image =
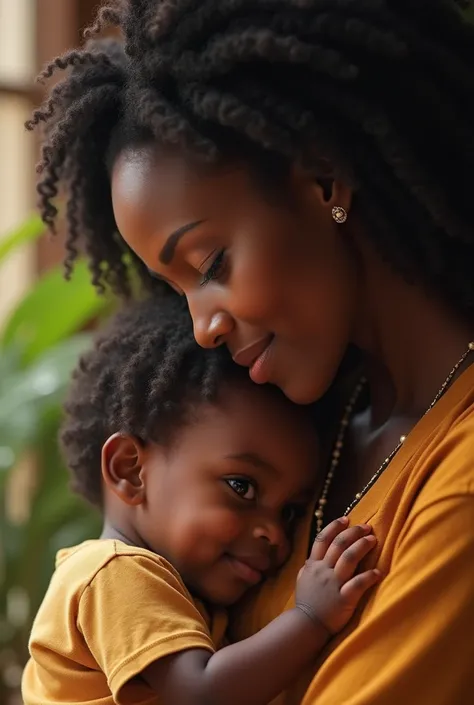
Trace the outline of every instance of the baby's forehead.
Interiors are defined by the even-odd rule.
[[[310,406],[298,405],[289,400],[279,388],[271,384],[259,385],[252,382],[247,370],[239,368],[239,374],[223,380],[215,404],[220,411],[228,416],[242,417],[251,425],[253,421],[259,421],[265,429],[271,432],[286,428],[289,434],[305,436],[310,432],[316,434],[316,429],[314,408]]]
[[[227,455],[241,455],[263,459],[263,463],[254,463],[255,470],[262,473],[272,468],[275,475],[279,477],[288,476],[302,484],[307,484],[307,476],[313,474],[319,453],[319,438],[314,416],[310,408],[296,405],[289,401],[277,388],[269,386],[258,386],[246,379],[224,384],[218,398],[215,402],[196,408],[193,414],[197,425],[195,429],[194,439],[196,444],[211,444],[215,451]]]

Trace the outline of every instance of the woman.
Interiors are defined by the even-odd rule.
[[[474,237],[471,205],[474,162],[474,34],[451,0],[135,0],[121,9],[102,9],[95,30],[109,21],[123,28],[126,50],[117,41],[102,42],[55,60],[43,75],[72,65],[73,73],[54,89],[46,106],[37,111],[29,127],[45,121],[49,127],[43,148],[39,188],[43,218],[53,229],[57,212],[53,202],[60,185],[66,188],[67,244],[66,270],[69,274],[79,251],[88,255],[95,284],[130,294],[130,259],[149,286],[149,271],[187,299],[198,342],[206,348],[226,344],[237,363],[248,366],[255,383],[275,383],[296,403],[316,402],[331,388],[349,349],[355,351],[363,378],[348,376],[343,405],[327,407],[328,467],[315,503],[315,516],[298,535],[293,557],[276,581],[268,583],[236,619],[236,635],[246,637],[291,604],[294,580],[311,538],[323,525],[346,510],[352,522],[370,521],[380,543],[373,561],[387,575],[355,619],[286,698],[307,705],[394,705],[402,702],[447,705],[466,702],[474,687],[472,628],[474,624],[474,468],[474,343]]]

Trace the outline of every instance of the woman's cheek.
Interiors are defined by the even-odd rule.
[[[254,258],[242,259],[234,262],[227,285],[228,296],[227,307],[235,318],[254,325],[259,325],[271,329],[271,322],[281,307],[282,300],[281,293],[283,288],[282,281],[278,282],[278,271],[272,271],[269,266]]]

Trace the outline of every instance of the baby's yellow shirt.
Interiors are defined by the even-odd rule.
[[[68,703],[95,705],[158,705],[158,698],[140,677],[141,672],[153,662],[168,655],[192,648],[206,649],[212,652],[223,640],[226,624],[225,612],[216,612],[211,618],[200,603],[193,599],[176,571],[165,559],[147,550],[129,546],[117,540],[95,540],[58,552],[55,572],[46,595],[34,622],[29,643],[30,659],[23,674],[22,689],[24,705],[52,705]]]

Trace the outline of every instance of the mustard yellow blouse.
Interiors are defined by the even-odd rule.
[[[379,544],[367,561],[367,566],[377,565],[386,577],[370,595],[345,630],[332,641],[321,658],[291,691],[278,699],[278,703],[312,705],[464,705],[474,702],[474,369],[474,365],[462,374],[436,405],[416,426],[382,476],[350,514],[351,523],[371,522]],[[306,556],[309,527],[309,519],[297,538],[294,555],[277,579],[265,584],[257,596],[248,603],[237,616],[234,632],[239,639],[256,632],[282,611],[292,605],[296,575]]]

